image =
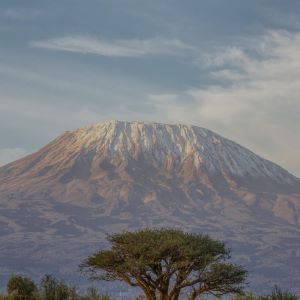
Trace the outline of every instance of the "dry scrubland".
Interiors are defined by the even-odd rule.
[[[13,295],[8,293],[4,295],[0,295],[0,300],[115,300],[114,298],[108,295],[100,293],[96,288],[89,288],[85,294],[79,294],[76,288],[56,279],[51,277],[56,283],[51,287],[51,291],[46,292],[45,287],[41,286],[37,289],[36,289],[32,295],[28,297],[19,295]],[[234,295],[226,299],[233,300],[299,300],[300,297],[287,291],[283,291],[276,287],[270,294],[262,295],[255,295],[250,293],[246,293],[241,295]],[[142,296],[133,297],[132,300],[147,300],[147,298],[141,295]],[[216,300],[221,299],[211,297],[208,299]],[[179,300],[186,300],[187,298],[183,297]],[[202,299],[206,299],[203,296]]]
[[[247,282],[247,271],[244,267],[231,262],[230,251],[223,242],[213,239],[207,235],[190,233],[172,229],[145,229],[137,231],[118,233],[107,237],[110,249],[100,250],[87,257],[80,265],[81,271],[93,281],[118,281],[140,290],[141,295],[132,299],[161,300],[192,300],[207,297],[212,300],[212,296],[218,298],[230,295],[232,300],[296,300],[300,297],[276,287],[270,295],[255,295],[246,292]],[[75,286],[69,285],[51,275],[45,275],[37,285],[31,278],[17,275],[10,278],[7,283],[7,295],[0,296],[0,300],[113,300],[111,296],[102,294],[94,287],[88,288],[85,294],[80,294]]]

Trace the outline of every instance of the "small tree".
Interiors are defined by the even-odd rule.
[[[177,300],[183,291],[187,294],[189,300],[193,300],[203,294],[208,293],[218,296],[229,293],[240,293],[243,289],[246,276],[246,271],[240,266],[228,263],[229,251],[222,242],[212,239],[206,235],[186,233],[180,230],[162,229],[147,229],[139,231],[116,234],[107,237],[111,245],[111,250],[101,250],[90,256],[81,265],[82,269],[87,271],[92,279],[97,279],[111,281],[117,280],[122,281],[132,286],[141,288],[148,300]]]
[[[41,283],[41,290],[43,297],[47,300],[65,300],[70,298],[71,292],[70,288],[62,281],[59,281],[51,275],[46,275],[42,278]]]
[[[12,296],[14,300],[31,300],[35,298],[35,293],[37,289],[33,281],[29,278],[17,275],[18,276],[12,276],[9,280],[7,284],[7,290],[8,294]]]

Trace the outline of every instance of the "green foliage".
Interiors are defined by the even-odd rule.
[[[263,295],[255,295],[250,293],[238,295],[236,295],[230,299],[233,300],[298,300],[300,299],[298,296],[287,291],[282,291],[279,287],[275,286],[275,287],[271,294]]]
[[[87,258],[80,267],[88,271],[92,279],[109,280],[107,281],[120,280],[132,286],[140,287],[148,300],[155,300],[158,294],[162,300],[178,300],[183,289],[190,290],[189,299],[193,300],[203,294],[208,293],[215,295],[221,295],[229,293],[239,293],[243,290],[243,286],[247,273],[242,267],[228,263],[229,251],[222,242],[212,239],[206,235],[186,233],[180,230],[164,229],[147,229],[139,231],[116,234],[107,237],[111,245],[111,250],[102,250]]]
[[[10,295],[0,295],[0,300],[14,300],[14,297]]]
[[[97,289],[93,287],[88,289],[85,295],[80,295],[77,290],[76,287],[67,285],[64,281],[60,281],[51,275],[45,275],[42,279],[40,285],[40,289],[37,289],[33,281],[25,277],[19,276],[14,276],[9,279],[7,286],[8,295],[0,295],[0,300],[112,300],[111,296],[100,294]],[[28,292],[32,291],[32,293]]]
[[[231,300],[258,300],[258,296],[255,295],[251,293],[244,293],[242,294],[237,294],[232,297],[231,296]]]
[[[79,295],[76,288],[72,286],[69,286],[62,281],[58,281],[57,279],[50,275],[45,275],[42,280],[41,290],[37,289],[34,283],[31,279],[25,277],[19,276],[12,276],[9,281],[7,285],[8,287],[10,284],[11,293],[7,295],[0,295],[0,300],[21,300],[25,299],[44,300],[58,299],[71,300],[113,300],[110,296],[101,294],[98,291],[95,287],[88,288],[86,293],[83,295]],[[270,294],[262,295],[257,295],[250,293],[246,293],[234,294],[229,300],[300,300],[300,297],[290,292],[281,290],[279,287],[275,286],[274,290]],[[35,286],[34,291],[30,297],[18,295],[16,292],[16,287],[24,286],[22,285],[31,286]],[[145,295],[141,295],[137,297],[136,296],[135,300],[144,300],[148,299]],[[68,293],[61,294],[61,290],[66,290],[68,288]],[[52,298],[56,293],[62,298]],[[45,294],[45,287],[49,293],[50,294]],[[183,297],[179,299],[192,299]],[[64,295],[68,298],[63,298]],[[65,286],[62,289],[61,286]],[[168,299],[167,297],[162,299]],[[49,291],[53,291],[50,293]]]
[[[287,291],[284,291],[282,290],[277,286],[276,285],[273,291],[270,295],[266,295],[260,296],[259,295],[258,300],[298,300],[299,298],[298,296]]]
[[[71,292],[70,288],[62,281],[59,281],[51,275],[46,275],[42,278],[41,283],[41,293],[42,297],[46,300],[65,300],[70,298]]]
[[[32,300],[36,298],[35,295],[37,289],[33,281],[30,279],[26,277],[20,276],[16,275],[18,276],[12,276],[9,280],[7,284],[7,291],[10,296],[12,296],[12,299],[17,300]]]

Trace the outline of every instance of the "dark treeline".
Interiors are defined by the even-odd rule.
[[[91,280],[104,281],[118,281],[140,290],[141,295],[134,300],[195,300],[210,295],[209,299],[218,299],[227,294],[226,299],[235,300],[300,300],[298,296],[277,287],[269,295],[256,295],[245,292],[247,271],[244,267],[231,262],[230,250],[226,246],[224,242],[213,239],[207,235],[190,233],[175,229],[145,229],[136,231],[110,235],[106,238],[110,244],[110,249],[101,249],[85,259],[80,267]],[[7,294],[0,296],[0,300],[113,300],[109,295],[102,294],[95,288],[88,288],[85,294],[80,294],[77,288],[57,279],[50,275],[45,275],[37,285],[31,278],[20,276],[12,276],[7,282]]]
[[[29,277],[19,276],[12,276],[7,283],[7,293],[4,295],[0,295],[0,300],[114,300],[112,297],[106,294],[101,294],[94,286],[87,289],[86,293],[80,294],[75,286],[69,285],[62,280],[57,279],[51,275],[45,275],[38,285],[32,280]],[[275,285],[274,291],[269,294],[263,295],[257,295],[250,293],[245,293],[237,295],[233,295],[229,300],[299,300],[300,298],[296,295],[287,291],[283,291]],[[132,300],[147,300],[143,295],[136,297]]]
[[[0,295],[0,300],[112,300],[112,298],[107,295],[99,293],[97,289],[93,287],[88,288],[85,294],[80,294],[75,286],[69,285],[62,280],[57,280],[54,276],[50,275],[45,275],[42,279],[38,285],[31,279],[27,277],[17,275],[10,278],[7,284],[7,295]]]

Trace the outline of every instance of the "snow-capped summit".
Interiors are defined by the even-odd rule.
[[[195,126],[191,126],[180,124],[174,125],[155,123],[116,121],[107,121],[109,122],[99,123],[68,133],[66,141],[60,140],[65,148],[83,151],[85,153],[94,151],[95,155],[102,154],[104,150],[108,158],[112,159],[117,156],[130,157],[135,157],[139,154],[150,160],[154,160],[163,165],[168,161],[172,161],[174,168],[180,168],[187,159],[192,159],[193,165],[196,169],[204,168],[211,173],[215,173],[224,172],[232,176],[245,177],[269,178],[280,183],[293,184],[296,178],[277,165],[256,155],[252,152],[234,142],[223,137],[209,130]],[[72,139],[68,138],[71,134]]]
[[[66,178],[65,174],[69,174],[70,178],[83,177],[88,174],[87,180],[91,177],[99,175],[103,170],[104,162],[109,163],[111,168],[127,170],[135,168],[139,169],[139,164],[148,165],[149,169],[154,168],[159,172],[168,171],[169,175],[187,174],[203,179],[204,174],[209,177],[216,176],[224,177],[226,182],[230,179],[250,184],[257,182],[272,184],[273,186],[280,185],[298,185],[300,180],[277,165],[260,157],[242,146],[207,129],[180,124],[175,125],[155,123],[115,121],[102,122],[70,132],[66,132],[37,152],[16,162],[3,167],[4,172],[0,176],[18,178],[42,176],[57,178]],[[130,176],[136,176],[133,172]]]

